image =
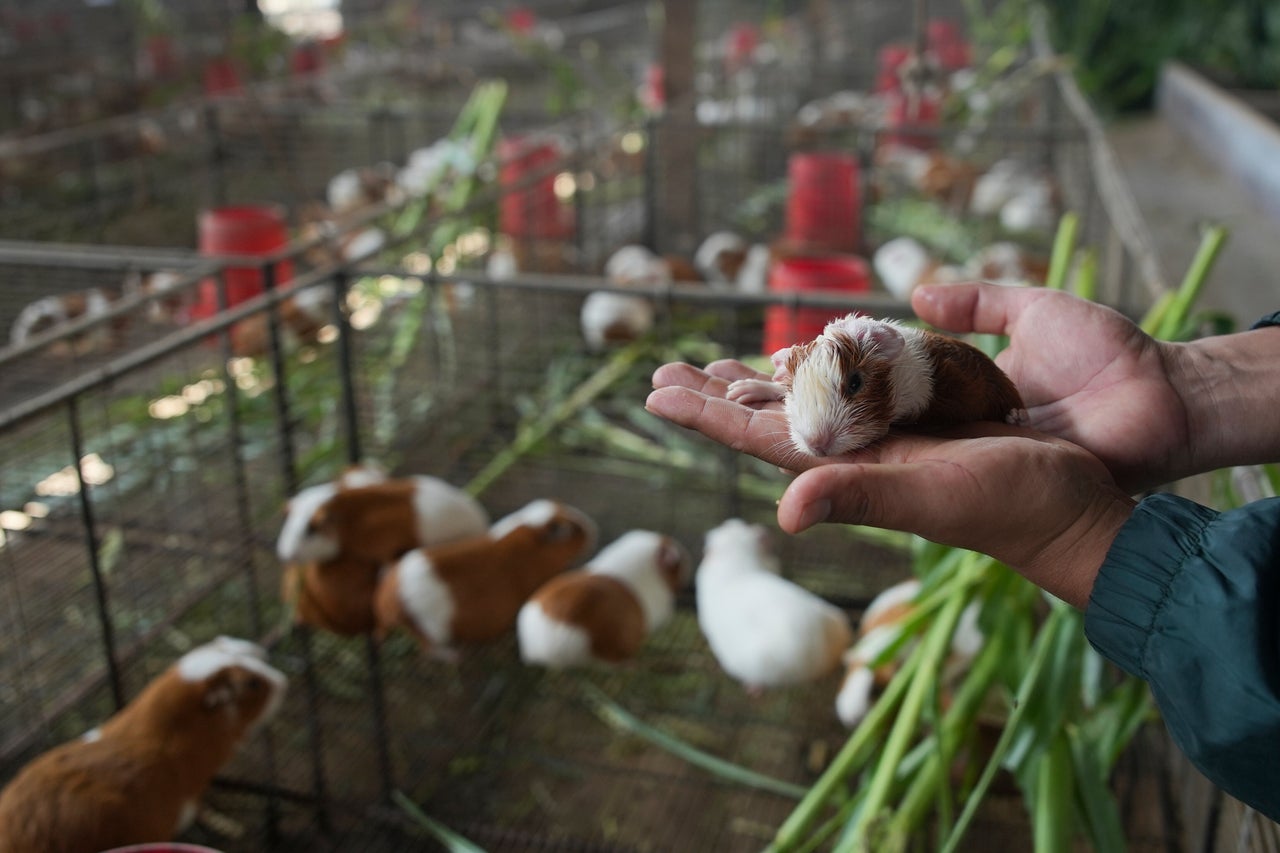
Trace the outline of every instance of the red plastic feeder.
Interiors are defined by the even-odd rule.
[[[644,82],[641,91],[641,101],[646,110],[652,113],[661,112],[665,105],[665,78],[664,67],[657,63],[650,63],[645,70]]]
[[[313,42],[307,42],[296,45],[291,52],[289,61],[290,71],[293,76],[308,76],[322,71],[324,66],[324,57],[320,44]]]
[[[910,58],[911,48],[905,44],[889,44],[881,48],[878,54],[878,63],[875,90],[878,93],[898,92],[901,87],[900,70],[903,64]]]
[[[786,210],[786,237],[791,241],[817,249],[836,252],[855,251],[860,237],[859,182],[859,165],[854,155],[829,152],[803,152],[790,155],[788,169],[789,192]]]
[[[172,37],[166,34],[150,35],[144,42],[143,62],[146,70],[146,75],[155,78],[172,78],[177,76],[180,70],[180,64]]]
[[[953,71],[969,66],[971,59],[971,47],[964,38],[957,22],[947,19],[935,18],[929,20],[926,26],[926,37],[929,50],[943,69],[947,71]]]
[[[890,131],[884,137],[884,143],[904,145],[924,150],[937,148],[938,138],[937,133],[920,133],[918,129],[937,129],[941,124],[941,100],[935,96],[923,93],[910,97],[900,91],[890,96],[887,124]]]
[[[769,290],[775,293],[865,293],[871,290],[870,269],[863,259],[854,255],[832,255],[826,256],[787,258],[776,262],[770,271]],[[826,324],[841,313],[833,309],[791,308],[784,305],[771,305],[765,311],[763,352],[770,355],[780,349],[812,340],[822,332]]]
[[[284,211],[276,206],[234,206],[201,211],[198,220],[198,247],[201,255],[271,255],[288,244],[288,231]],[[264,286],[261,267],[227,267],[224,272],[227,308],[241,303],[263,292]],[[206,279],[200,283],[197,301],[190,312],[193,319],[208,318],[219,310],[218,292],[219,282],[215,279]],[[292,261],[282,260],[274,265],[275,284],[279,285],[291,279],[293,272]]]
[[[755,25],[746,21],[732,25],[727,35],[725,54],[725,64],[726,72],[731,73],[750,64],[755,51],[760,42],[760,29]]]
[[[243,89],[240,75],[233,62],[227,58],[218,58],[208,62],[203,69],[203,88],[206,95],[220,95],[241,93]]]
[[[556,143],[517,137],[501,140],[497,152],[501,164],[499,178],[503,192],[500,208],[500,230],[507,235],[518,238],[563,239],[573,235],[575,228],[573,208],[559,199],[555,192],[556,164],[562,160],[562,155]]]

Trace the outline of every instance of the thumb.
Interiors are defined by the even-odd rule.
[[[975,496],[968,498],[956,493],[957,489],[972,485],[972,480],[963,477],[955,484],[933,463],[873,463],[869,464],[835,464],[816,467],[799,475],[788,487],[778,505],[778,524],[789,533],[796,534],[820,522],[836,522],[912,532],[932,539],[948,539],[961,522],[955,518],[959,508],[980,505]]]
[[[1018,287],[976,283],[922,285],[914,290],[911,297],[913,309],[922,320],[936,327],[958,333],[1010,334],[1020,315],[1032,303],[1042,298],[1052,298],[1059,293],[1042,288]]]

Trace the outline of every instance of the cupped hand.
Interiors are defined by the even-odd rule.
[[[1084,447],[1103,461],[1121,487],[1131,492],[1168,482],[1192,470],[1192,452],[1188,409],[1180,393],[1176,346],[1155,341],[1126,317],[1111,309],[1060,291],[979,284],[956,284],[919,287],[912,295],[912,307],[923,321],[955,333],[973,332],[1008,335],[1010,344],[995,360],[1014,382],[1027,406],[1031,427]]]
[[[876,461],[820,466],[800,474],[785,491],[777,511],[781,528],[794,534],[822,521],[864,525],[910,532],[939,543],[986,553],[1010,566],[1047,591],[1080,608],[1087,603],[1096,575],[1119,529],[1131,515],[1135,502],[1118,488],[1104,465],[1088,451],[1067,441],[1017,427],[983,423],[949,431],[944,435],[896,434],[877,444]]]
[[[823,521],[866,525],[910,532],[941,543],[987,553],[1013,567],[1050,592],[1079,607],[1084,605],[1108,548],[1134,506],[1099,459],[1078,445],[1028,429],[992,423],[973,424],[937,435],[896,431],[881,441],[844,457],[824,460],[795,452],[787,438],[786,418],[776,405],[755,410],[723,398],[729,381],[759,375],[741,362],[723,361],[701,370],[685,364],[667,364],[656,371],[647,409],[735,449],[801,473],[789,486],[778,505],[780,527],[794,534]]]

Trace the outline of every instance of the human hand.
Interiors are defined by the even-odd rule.
[[[1061,599],[1083,608],[1108,548],[1135,505],[1113,482],[1104,464],[1080,446],[1029,430],[993,423],[972,424],[940,434],[894,432],[880,442],[840,458],[818,458],[799,453],[789,443],[785,417],[778,407],[755,409],[723,399],[726,386],[734,379],[762,376],[739,362],[722,360],[702,369],[675,363],[657,369],[647,409],[731,447],[792,470],[804,470],[785,491],[777,511],[781,528],[794,534],[824,520],[907,531],[944,544],[976,550],[1001,560]]]
[[[1016,385],[1027,407],[1030,427],[1085,447],[1106,465],[1121,487],[1132,492],[1167,482],[1195,470],[1189,407],[1182,396],[1188,390],[1180,376],[1183,366],[1178,346],[1155,341],[1124,316],[1107,307],[1055,290],[979,284],[959,284],[918,287],[912,295],[912,306],[921,320],[955,333],[975,332],[1008,335],[1010,344],[995,360]]]

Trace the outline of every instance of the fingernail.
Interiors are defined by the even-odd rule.
[[[822,499],[806,505],[799,518],[799,529],[804,530],[826,520],[830,514],[832,507],[830,500]]]

